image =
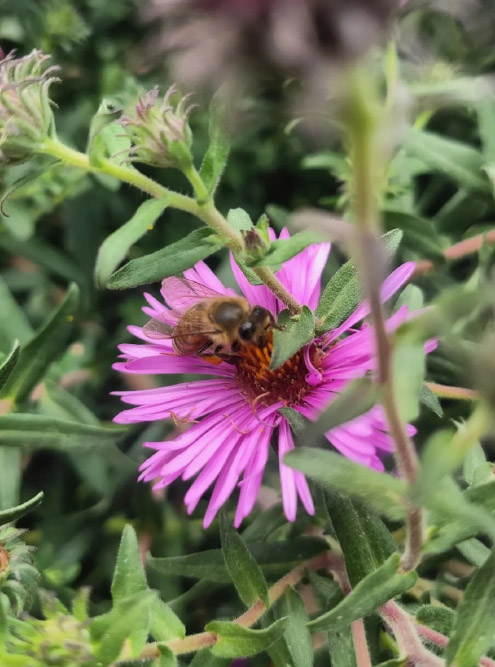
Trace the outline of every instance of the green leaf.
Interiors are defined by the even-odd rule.
[[[313,244],[321,242],[321,237],[317,234],[311,231],[301,231],[287,239],[277,239],[271,243],[266,253],[259,259],[249,265],[256,266],[261,266],[278,267],[293,257],[297,255],[304,249]]]
[[[446,636],[450,634],[455,617],[455,612],[451,609],[434,605],[423,605],[417,611],[415,617],[417,622],[430,628]]]
[[[276,612],[279,617],[287,619],[287,625],[283,635],[272,647],[275,651],[278,645],[285,644],[281,650],[288,653],[293,667],[311,667],[313,664],[313,650],[310,632],[307,627],[309,619],[308,613],[306,607],[299,594],[295,589],[289,588],[276,605]]]
[[[95,277],[98,287],[105,287],[108,283],[117,266],[124,260],[131,246],[135,243],[151,229],[168,205],[168,195],[160,199],[150,199],[141,204],[130,220],[107,237],[100,247],[97,256],[95,270]]]
[[[273,505],[256,517],[249,526],[246,527],[242,534],[243,540],[250,542],[260,542],[265,540],[277,529],[286,524],[286,518],[281,503]]]
[[[357,667],[355,651],[352,633],[350,627],[348,627],[343,630],[338,632],[327,632],[327,638],[329,651],[332,667]]]
[[[247,548],[242,538],[234,528],[226,514],[222,512],[220,519],[220,534],[222,550],[226,565],[239,596],[246,606],[250,606],[260,599],[266,607],[269,606],[268,590],[264,576],[259,566]]]
[[[113,600],[116,601],[130,596],[134,594],[148,589],[146,578],[140,556],[138,540],[135,532],[131,525],[126,524],[123,531],[119,548],[111,586],[111,592]]]
[[[443,245],[434,225],[431,221],[413,214],[387,208],[384,212],[384,221],[386,229],[390,230],[399,229],[403,232],[403,247],[413,251],[420,259],[430,258],[438,262],[445,262],[445,257],[443,253]]]
[[[471,667],[478,664],[480,658],[493,642],[495,637],[493,622],[495,615],[495,552],[492,552],[487,560],[474,574],[465,591],[462,599],[458,606],[454,623],[445,655],[447,665],[455,664],[459,667]]]
[[[29,394],[34,387],[43,377],[46,371],[51,364],[63,351],[73,325],[73,320],[79,304],[79,288],[73,283],[68,289],[64,300],[25,347],[21,351],[19,360],[8,381],[2,390],[2,394],[19,402],[23,401]]]
[[[325,630],[335,632],[343,630],[350,623],[371,613],[377,608],[389,600],[403,593],[413,586],[418,578],[415,572],[403,573],[399,572],[400,562],[400,554],[394,553],[380,566],[373,572],[369,574],[357,584],[347,596],[333,609],[310,622],[308,626],[311,631],[318,631]]]
[[[157,595],[151,600],[150,609],[150,632],[156,641],[167,641],[173,638],[183,638],[186,632],[184,624],[171,608],[162,600]]]
[[[230,209],[227,215],[227,219],[228,223],[238,231],[248,230],[252,228],[253,224],[251,219],[249,215],[244,209],[240,208]]]
[[[189,667],[229,667],[232,661],[227,658],[222,658],[217,656],[212,653],[210,649],[202,649],[195,654],[192,660],[189,665]]]
[[[344,556],[347,574],[352,587],[356,586],[362,579],[375,570],[397,551],[397,547],[391,535],[381,520],[370,508],[369,504],[337,492],[326,492],[327,506],[331,522]]]
[[[96,652],[96,657],[105,667],[117,659],[125,641],[130,646],[130,658],[137,658],[145,645],[149,630],[150,618],[150,605],[152,598],[157,595],[154,591],[146,590],[117,601],[109,613],[94,618],[91,623],[90,630],[92,636],[99,644]]]
[[[477,469],[486,464],[486,455],[481,445],[478,443],[470,449],[463,462],[463,475],[465,482],[469,485],[473,484],[475,480],[475,476]]]
[[[219,240],[209,229],[203,228],[194,231],[180,240],[144,257],[132,260],[114,273],[109,280],[106,287],[110,289],[126,289],[153,282],[160,281],[166,277],[178,274],[217,251],[222,246]]]
[[[28,341],[31,337],[33,332],[24,312],[14,299],[7,285],[0,276],[0,302],[2,305],[2,316],[0,319],[0,350],[6,353],[11,349],[15,340],[19,340],[22,344]]]
[[[285,541],[265,543],[245,543],[250,552],[266,576],[272,578],[281,576],[301,563],[327,550],[329,545],[322,539],[305,537]],[[219,583],[231,583],[231,578],[220,549],[215,549],[178,557],[158,558],[148,557],[148,565],[162,574],[171,575],[178,575],[202,579]]]
[[[0,525],[3,524],[15,521],[26,514],[39,505],[42,501],[44,496],[44,492],[39,492],[38,494],[27,501],[15,507],[14,507],[0,511]]]
[[[425,368],[425,354],[423,345],[419,342],[402,341],[395,348],[393,358],[393,374],[395,382],[395,393],[397,397],[399,412],[401,419],[405,422],[410,422],[415,420],[419,414],[419,397],[422,388]]]
[[[325,409],[314,422],[309,422],[305,429],[299,434],[298,439],[303,445],[313,445],[321,436],[337,426],[350,421],[371,410],[379,398],[379,389],[377,384],[372,382],[370,378],[364,377],[351,382],[345,390],[339,394]]]
[[[90,165],[97,167],[101,166],[105,159],[130,148],[130,141],[123,131],[121,126],[114,122],[121,116],[121,110],[112,110],[107,101],[103,100],[100,104],[97,112],[91,120],[87,147],[86,152],[88,154]]]
[[[270,369],[275,370],[314,338],[315,332],[315,326],[313,314],[307,306],[303,306],[299,319],[296,321],[283,317],[284,310],[279,319],[279,323],[281,322],[285,324],[285,329],[279,331],[274,329],[273,336],[273,341],[274,347],[270,364]]]
[[[25,447],[33,450],[44,449],[65,450],[81,448],[103,447],[120,439],[125,431],[119,428],[106,428],[88,425],[34,414],[22,413],[0,415],[0,446],[15,447]]]
[[[407,135],[404,144],[407,151],[419,158],[433,169],[442,172],[449,177],[458,182],[461,186],[476,190],[490,191],[490,184],[482,170],[484,162],[481,153],[472,147],[452,139],[421,130],[410,130]]]
[[[205,626],[205,630],[219,635],[216,644],[210,649],[215,656],[231,658],[242,657],[248,657],[259,653],[265,650],[282,636],[287,626],[288,619],[284,618],[278,620],[266,628],[258,630],[243,627],[235,623],[231,622],[214,621]]]
[[[158,650],[160,653],[160,660],[157,667],[177,667],[178,663],[177,659],[174,653],[166,646],[158,645]]]
[[[21,453],[20,449],[15,449],[0,446],[0,509],[7,509],[19,502],[19,496],[21,477]]]
[[[348,261],[338,270],[327,284],[321,295],[315,314],[318,325],[317,332],[324,332],[339,326],[357,307],[362,299],[362,289],[355,265],[352,261]],[[391,230],[382,237],[384,251],[389,260],[395,255],[402,238],[402,230]]]
[[[480,540],[472,538],[473,539],[466,540],[456,545],[456,547],[463,557],[476,567],[479,567],[483,565],[489,557],[491,553],[490,549],[484,544]]]
[[[18,340],[15,340],[12,349],[8,355],[0,365],[0,389],[5,385],[18,362],[20,354],[20,345]]]
[[[443,417],[443,410],[440,403],[439,399],[429,387],[423,384],[420,390],[419,399],[420,403],[432,411],[435,415],[439,417]]]
[[[302,472],[326,488],[337,489],[356,496],[366,501],[379,512],[392,519],[398,520],[404,516],[404,497],[406,490],[404,482],[388,474],[378,472],[356,463],[336,453],[312,448],[297,448],[284,455],[284,462],[291,467]]]
[[[213,195],[217,187],[223,172],[227,163],[230,147],[229,141],[226,134],[222,128],[224,123],[225,107],[225,103],[219,93],[212,98],[209,108],[209,145],[200,169],[200,175],[208,191],[208,197]]]

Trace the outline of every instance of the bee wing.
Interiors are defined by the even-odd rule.
[[[162,292],[166,300],[171,308],[178,313],[183,313],[193,305],[202,300],[221,297],[226,295],[209,288],[202,284],[185,278],[181,276],[166,277],[162,282]]]
[[[143,331],[149,338],[154,339],[169,339],[173,338],[174,327],[171,325],[156,319],[152,318],[143,326]]]

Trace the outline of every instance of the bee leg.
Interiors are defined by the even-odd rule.
[[[269,313],[270,322],[269,323],[265,329],[272,328],[279,330],[279,331],[284,329],[284,327],[281,327],[276,320],[272,314],[273,313]]]
[[[207,342],[203,344],[200,348],[196,350],[195,355],[198,356],[208,356],[214,354],[210,352],[209,355],[205,355],[206,350],[211,346],[211,342],[207,340]]]

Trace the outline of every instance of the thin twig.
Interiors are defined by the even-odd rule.
[[[446,260],[454,261],[461,258],[477,252],[486,244],[495,244],[495,230],[491,230],[485,233],[477,235],[453,245],[446,249],[443,253]],[[424,275],[433,269],[435,265],[433,261],[428,260],[424,260],[416,263],[415,274]]]
[[[443,385],[431,382],[425,382],[424,384],[436,395],[441,398],[468,400],[477,400],[479,396],[478,392],[474,390],[462,387],[459,387]]]

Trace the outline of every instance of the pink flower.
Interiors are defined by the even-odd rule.
[[[192,513],[203,495],[214,487],[203,522],[206,528],[235,489],[240,488],[234,524],[238,527],[254,506],[270,451],[270,442],[275,440],[278,454],[283,505],[288,521],[295,521],[298,497],[308,513],[314,514],[313,501],[304,475],[283,464],[283,455],[295,446],[289,423],[278,410],[288,405],[312,421],[353,379],[374,370],[376,366],[372,328],[366,324],[355,328],[369,313],[368,304],[362,303],[340,326],[307,345],[275,371],[269,370],[271,342],[263,349],[248,345],[237,365],[223,362],[216,366],[196,356],[180,356],[174,351],[170,340],[150,338],[140,327],[130,326],[129,331],[144,342],[140,344],[124,344],[119,347],[124,360],[115,364],[114,369],[127,373],[148,374],[203,374],[214,378],[185,382],[143,391],[117,392],[125,403],[136,406],[120,413],[114,420],[120,424],[176,418],[195,422],[174,440],[144,443],[156,452],[142,464],[140,480],[155,482],[154,489],[164,488],[179,478],[186,480],[194,479],[185,497],[188,512]],[[379,455],[392,451],[392,446],[381,406],[374,406],[369,412],[326,433],[329,443],[345,456],[359,463],[380,470],[384,468]],[[328,243],[310,246],[285,264],[277,274],[278,278],[300,303],[316,309],[320,293],[320,279],[330,248]],[[263,306],[276,315],[284,307],[265,286],[252,286],[232,258],[232,268],[239,287],[250,304]],[[183,273],[185,277],[223,295],[234,295],[233,291],[224,287],[204,262]],[[414,269],[414,263],[409,262],[396,269],[382,285],[382,297],[385,302],[409,279]],[[177,314],[152,296],[145,294],[149,306],[142,308],[150,317],[175,322]],[[388,319],[388,329],[393,332],[408,317],[407,306],[403,306]],[[181,313],[181,304],[177,294],[171,293],[165,279],[161,292],[168,305]],[[279,237],[288,238],[288,232],[284,229]]]

